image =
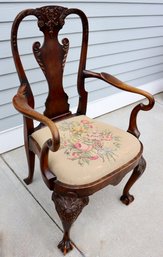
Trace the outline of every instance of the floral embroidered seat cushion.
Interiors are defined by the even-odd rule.
[[[66,184],[73,185],[84,185],[96,181],[119,168],[130,161],[137,156],[140,151],[141,146],[139,140],[131,134],[113,126],[88,118],[87,116],[81,115],[62,121],[56,123],[60,134],[60,147],[58,151],[49,153],[49,167],[52,172],[54,172],[58,180]],[[47,139],[51,138],[51,133],[48,127],[45,127],[31,134],[32,138],[39,144],[40,148]]]

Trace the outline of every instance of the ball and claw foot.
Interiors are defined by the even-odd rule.
[[[120,199],[121,200],[123,204],[128,205],[132,202],[134,201],[134,196],[129,194],[125,195],[122,195]]]
[[[65,240],[64,238],[58,245],[58,247],[63,253],[65,255],[70,251],[73,249],[73,245],[70,239]]]

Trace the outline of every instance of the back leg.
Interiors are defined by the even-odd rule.
[[[132,186],[138,179],[143,173],[146,167],[146,162],[144,158],[143,159],[143,155],[140,159],[139,163],[135,168],[132,174],[124,188],[123,193],[123,194],[120,199],[125,205],[129,205],[133,200],[134,202],[134,196],[132,195],[130,195],[129,191]]]
[[[25,146],[26,150],[26,153],[28,165],[28,175],[24,180],[24,181],[28,186],[31,182],[32,183],[34,173],[35,161],[35,154],[26,147]]]

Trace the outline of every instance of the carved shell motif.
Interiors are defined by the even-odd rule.
[[[64,20],[66,13],[66,12],[68,9],[63,7],[57,6],[45,6],[47,7],[37,8],[36,7],[35,14],[38,19],[38,25],[41,31],[48,30],[50,37],[53,37],[54,31],[56,28],[57,26],[60,30],[64,24]]]

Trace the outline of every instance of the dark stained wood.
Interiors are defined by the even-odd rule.
[[[150,110],[154,104],[154,98],[148,93],[144,91],[126,84],[109,74],[105,73],[97,73],[86,70],[86,64],[88,41],[88,22],[86,16],[81,10],[75,9],[70,9],[58,6],[45,6],[40,8],[24,10],[18,14],[13,23],[11,35],[11,41],[13,56],[20,81],[20,86],[17,93],[13,99],[13,104],[18,111],[23,114],[24,122],[24,139],[29,171],[28,176],[24,181],[28,184],[32,182],[34,171],[34,166],[35,154],[40,159],[40,163],[42,178],[49,189],[53,191],[52,196],[55,206],[64,228],[64,235],[62,240],[58,246],[64,254],[73,249],[69,234],[71,226],[81,212],[84,206],[88,204],[88,197],[94,193],[108,185],[117,185],[129,171],[134,170],[124,189],[121,201],[127,205],[135,199],[128,193],[131,187],[144,171],[145,167],[145,159],[142,157],[143,149],[142,143],[140,151],[131,161],[104,177],[94,182],[80,186],[64,184],[58,180],[55,174],[50,171],[48,161],[48,157],[49,151],[56,152],[60,146],[60,136],[56,124],[59,120],[67,119],[77,115],[85,114],[87,106],[87,93],[85,89],[85,79],[93,77],[100,79],[122,90],[142,95],[148,99],[148,104],[138,104],[132,111],[130,117],[128,132],[139,138],[140,134],[137,125],[137,116],[140,110],[146,111]],[[34,99],[32,91],[23,67],[20,57],[18,49],[17,37],[19,25],[23,19],[30,15],[34,15],[37,19],[39,28],[42,32],[44,37],[44,42],[42,46],[39,42],[34,42],[33,47],[33,53],[48,83],[49,92],[45,104],[45,108],[44,115],[34,110]],[[68,97],[63,88],[63,73],[69,48],[69,42],[68,38],[64,38],[61,45],[58,40],[58,34],[64,25],[65,19],[69,14],[75,14],[79,16],[82,22],[83,32],[81,48],[81,54],[79,64],[77,82],[77,86],[79,97],[77,112],[73,114],[69,111]],[[41,126],[48,126],[51,132],[51,139],[47,140],[41,150],[37,142],[30,136],[33,132],[43,127]],[[34,128],[33,120],[39,121],[40,125]]]
[[[123,194],[120,199],[124,204],[129,205],[133,200],[134,202],[134,196],[130,195],[129,191],[132,186],[143,173],[146,167],[146,162],[144,158],[143,159],[143,155],[140,160],[138,165],[135,168],[130,178],[125,186],[124,191],[123,189]]]
[[[147,92],[138,88],[135,88],[123,82],[111,75],[106,73],[97,73],[90,71],[84,70],[83,73],[86,78],[93,77],[100,79],[122,90],[134,93],[139,94],[147,98],[149,102],[147,105],[146,105],[142,103],[137,105],[132,111],[130,117],[129,127],[127,131],[132,134],[139,139],[140,133],[137,126],[137,117],[138,113],[140,110],[147,111],[151,109],[154,105],[154,99],[152,95]]]
[[[73,245],[70,239],[70,234],[69,236],[70,230],[70,229],[72,225],[80,214],[83,208],[87,205],[88,205],[89,199],[86,195],[86,197],[77,197],[79,196],[75,193],[67,193],[66,195],[58,194],[58,193],[54,191],[52,195],[52,199],[54,202],[56,209],[57,212],[61,220],[63,225],[64,231],[63,239],[61,241],[58,245],[58,247],[64,254],[64,255],[68,252],[73,249]]]

